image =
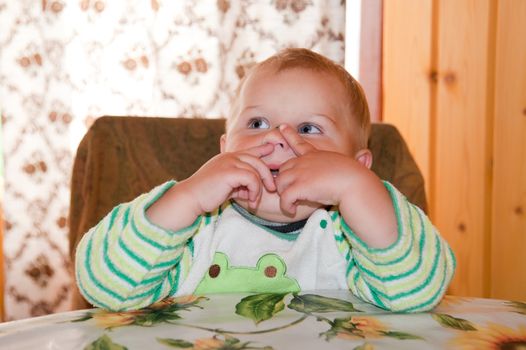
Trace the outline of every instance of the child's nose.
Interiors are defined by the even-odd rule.
[[[268,131],[263,140],[263,143],[269,143],[273,144],[276,148],[279,148],[283,150],[288,150],[290,147],[278,128],[274,128]]]

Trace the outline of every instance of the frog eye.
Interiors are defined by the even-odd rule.
[[[272,266],[267,266],[264,271],[265,276],[270,278],[274,278],[276,276],[277,272],[277,271],[276,267]]]
[[[213,278],[215,278],[220,274],[221,268],[218,264],[214,264],[212,265],[211,265],[208,272],[210,277]]]

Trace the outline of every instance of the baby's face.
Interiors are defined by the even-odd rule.
[[[297,157],[277,127],[282,124],[287,124],[298,131],[299,135],[319,150],[332,151],[353,157],[358,150],[355,146],[356,125],[349,113],[342,84],[335,78],[327,74],[301,68],[288,69],[277,73],[267,68],[258,71],[248,78],[240,92],[238,107],[228,123],[227,132],[221,139],[221,152],[239,151],[269,142],[275,145],[273,153],[261,158],[272,172],[274,177],[279,176],[279,167],[289,159]],[[262,198],[256,210],[250,210],[256,215],[265,219],[280,222],[289,222],[301,220],[311,215],[320,205],[309,203],[299,204],[295,217],[281,211],[278,192],[267,192],[264,188]],[[248,209],[246,202],[238,200],[239,204]]]

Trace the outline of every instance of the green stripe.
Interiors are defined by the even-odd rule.
[[[363,284],[365,284],[368,288],[369,286],[371,296],[373,297],[375,304],[381,307],[386,308],[385,304],[384,304],[378,296],[374,293],[372,288],[367,284],[363,278],[361,280]],[[354,276],[353,281],[353,282],[357,289],[358,287],[358,281],[359,275],[357,271]],[[365,295],[363,292],[361,293]]]
[[[163,285],[162,282],[154,292],[153,296],[152,297],[152,304],[158,301],[159,301],[161,293],[163,288],[162,287]]]
[[[356,264],[359,269],[364,272],[371,277],[383,282],[392,281],[403,278],[415,272],[420,267],[422,263],[422,259],[426,236],[424,232],[422,232],[419,244],[419,254],[417,262],[411,269],[401,274],[397,275],[392,275],[383,277],[379,276],[365,267],[356,259]],[[411,246],[408,248],[411,250]]]
[[[175,271],[175,269],[171,269],[168,273],[168,276],[167,276],[170,287],[169,295],[171,295],[173,288],[174,283],[174,279],[172,275],[173,275],[173,271]]]
[[[175,294],[178,289],[180,273],[181,266],[182,265],[178,264],[175,269],[175,273],[173,278],[171,292],[170,290],[170,295],[171,295]]]
[[[77,276],[78,286],[82,292],[83,296],[90,301],[90,303],[98,307],[101,307],[109,310],[113,309],[110,306],[105,303],[101,302],[101,301],[94,297],[89,293],[87,291],[84,287],[79,273],[77,271]]]
[[[349,261],[348,267],[347,265],[346,276],[350,276],[349,275],[352,269],[352,267],[355,267],[356,266],[354,262],[354,259],[350,258],[352,259],[347,261]],[[346,258],[347,260],[347,257]]]
[[[413,216],[411,208],[409,205],[409,202],[406,202],[407,209],[409,213],[410,230],[411,234],[410,241],[408,248],[405,253],[401,256],[390,261],[384,262],[380,262],[374,263],[379,266],[383,266],[390,265],[398,263],[403,260],[406,259],[412,250],[411,248],[412,248],[414,240],[414,229],[412,217]],[[420,224],[422,231],[423,229],[423,224],[421,216],[420,218]]]
[[[190,251],[192,258],[194,255],[194,241],[192,236],[187,242],[187,246]]]
[[[383,253],[387,251],[391,250],[398,245],[402,238],[402,225],[400,224],[402,221],[400,212],[399,205],[395,189],[390,187],[391,186],[388,182],[384,181],[384,185],[388,191],[391,199],[392,199],[397,223],[397,240],[388,247],[386,248],[373,248],[368,246],[359,236],[355,234],[342,217],[341,224],[342,230],[353,239],[367,251],[370,253]],[[386,264],[390,264],[390,262],[383,262]]]
[[[129,218],[131,206],[129,204],[128,206],[124,213],[123,220],[123,227],[127,226],[128,222],[129,222]]]
[[[436,252],[431,273],[421,284],[414,288],[408,291],[399,293],[393,296],[389,296],[381,292],[371,285],[368,286],[374,291],[383,297],[389,300],[394,300],[410,295],[414,294],[418,291],[422,289],[428,284],[430,280],[432,280],[435,274],[438,263],[439,257],[441,253],[440,242],[437,236],[436,239]],[[446,271],[443,272],[446,274]]]
[[[160,244],[146,236],[141,233],[137,227],[137,226],[134,219],[132,219],[131,223],[132,229],[135,234],[139,239],[148,244],[162,251],[166,250],[168,248],[165,246]]]
[[[96,287],[113,297],[121,302],[125,300],[125,298],[119,295],[115,292],[109,289],[100,283],[93,273],[93,272],[89,263],[89,257],[91,256],[92,242],[92,237],[90,237],[86,251],[84,262],[84,265],[90,279]]]
[[[170,231],[174,234],[179,235],[185,234],[190,231],[192,231],[193,232],[198,230],[202,220],[202,216],[198,216],[194,222],[191,226],[187,227],[175,232],[174,231]],[[179,243],[174,246],[172,246],[166,247],[171,249],[180,245],[180,243]]]
[[[283,240],[288,241],[296,241],[299,236],[300,232],[296,233],[283,233],[276,231],[274,231],[264,226],[259,226],[261,227],[276,237]]]
[[[147,291],[140,294],[133,295],[128,297],[128,301],[136,300],[139,299],[143,299],[143,298],[151,296],[153,294],[152,289],[147,290]]]
[[[177,264],[181,260],[181,256],[178,256],[177,258],[167,261],[159,263],[154,266],[154,268],[163,268],[169,266],[173,266]]]
[[[140,284],[138,285],[143,286],[154,283],[163,278],[162,272],[161,274],[157,275],[157,276],[142,280]]]
[[[110,231],[111,230],[113,226],[118,213],[121,207],[121,205],[118,205],[112,210],[110,218],[109,226],[108,231]]]
[[[125,251],[127,255],[139,264],[146,270],[150,270],[151,269],[151,265],[146,261],[137,255],[132,251],[128,248],[122,239],[122,237],[119,237],[118,242],[120,247]]]
[[[387,308],[380,298],[371,290],[371,295],[372,295],[374,300],[375,300],[376,305],[377,305],[385,309]]]
[[[104,261],[109,270],[119,277],[122,280],[134,287],[137,285],[137,281],[133,280],[131,277],[124,273],[115,266],[108,255],[108,244],[109,234],[104,235],[103,246],[103,253]]]
[[[394,211],[395,209],[395,215],[399,223],[401,220],[401,213],[400,215],[398,196],[397,192],[394,188],[390,183],[384,182],[384,185],[387,189],[393,201]],[[398,235],[398,239],[401,239],[402,233],[402,225],[398,225],[397,230]]]
[[[453,270],[455,270],[457,265],[457,263],[456,258],[452,249],[450,246],[448,246],[448,250],[451,256],[453,264]]]
[[[160,273],[160,274],[154,277],[147,279],[143,280],[140,284],[141,285],[146,285],[155,282],[160,279],[164,278],[162,273]],[[183,256],[178,256],[178,257],[174,259],[167,262],[156,265],[154,268],[156,268],[164,264],[170,265],[177,266],[180,261],[182,257]]]
[[[441,286],[435,293],[428,301],[412,307],[408,309],[404,310],[407,312],[410,312],[418,309],[425,308],[434,303],[442,291],[442,287],[444,286],[447,273],[447,263],[448,262],[444,261],[444,271],[445,271],[442,278]]]

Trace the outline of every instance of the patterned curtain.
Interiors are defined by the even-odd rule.
[[[10,320],[67,310],[70,302],[70,263],[68,259],[67,222],[71,169],[77,144],[94,119],[102,115],[180,116],[214,118],[226,115],[234,88],[249,66],[284,47],[295,46],[311,48],[341,63],[344,56],[345,0],[270,0],[266,1],[194,0],[18,0],[0,0],[0,109],[2,114],[5,187],[4,196],[5,227],[4,248],[6,286],[5,291],[6,318]]]

